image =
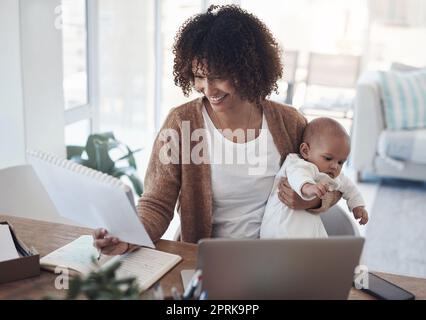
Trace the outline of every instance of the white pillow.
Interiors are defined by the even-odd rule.
[[[380,72],[381,94],[383,102],[385,118],[387,127],[390,130],[412,129],[421,128],[426,128],[426,69],[407,72]]]
[[[393,71],[403,72],[412,71],[418,70],[425,69],[426,67],[418,67],[398,62],[393,62],[391,65],[390,70]]]

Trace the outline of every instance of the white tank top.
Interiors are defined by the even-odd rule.
[[[267,200],[272,188],[275,176],[279,172],[280,155],[274,143],[264,115],[262,117],[262,130],[257,138],[245,143],[235,143],[225,138],[222,134],[214,125],[204,106],[203,111],[204,124],[207,131],[208,157],[211,167],[211,172],[213,199],[213,225],[212,236],[230,238],[259,238],[260,227]]]

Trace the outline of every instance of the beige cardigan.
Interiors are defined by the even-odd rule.
[[[211,237],[212,225],[212,192],[210,164],[162,164],[159,158],[160,151],[165,143],[157,135],[152,152],[144,182],[145,190],[138,204],[138,214],[146,229],[153,241],[157,241],[164,233],[173,217],[176,204],[179,199],[179,210],[181,218],[181,240],[194,243],[203,238]],[[281,156],[280,166],[288,154],[298,152],[306,122],[306,120],[295,108],[270,101],[265,101],[262,106],[273,140]],[[173,109],[169,114],[161,130],[168,129],[175,129],[181,138],[179,143],[180,151],[178,159],[182,159],[182,144],[189,143],[191,150],[200,141],[185,141],[185,136],[181,136],[182,121],[190,121],[190,131],[200,128],[205,128],[202,114],[203,98],[199,98]],[[317,211],[324,211],[339,200],[339,196],[335,194],[327,199]]]

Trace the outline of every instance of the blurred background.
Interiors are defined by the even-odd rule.
[[[260,17],[272,31],[284,51],[284,78],[280,83],[278,95],[272,94],[272,99],[293,104],[297,109],[302,107],[308,117],[320,115],[342,116],[340,121],[350,130],[352,116],[348,101],[353,96],[357,77],[366,69],[387,69],[395,62],[416,66],[425,66],[426,48],[426,2],[421,0],[245,0],[223,1],[195,0],[31,0],[4,0],[1,4],[1,15],[8,15],[1,23],[1,31],[21,32],[20,53],[22,65],[16,66],[15,71],[38,64],[40,75],[47,81],[61,80],[61,87],[57,86],[55,111],[50,113],[49,122],[63,123],[63,130],[59,131],[60,125],[50,131],[57,141],[51,140],[52,145],[44,144],[50,150],[63,153],[66,145],[84,145],[89,134],[97,132],[113,131],[116,137],[133,148],[144,148],[136,156],[140,175],[144,175],[153,139],[169,109],[195,97],[185,98],[179,88],[174,85],[172,73],[173,59],[171,48],[178,28],[191,15],[205,11],[210,4],[237,4]],[[9,159],[0,158],[0,167],[22,161],[19,153]],[[9,34],[2,43],[2,63],[10,59],[5,51],[13,34]],[[27,86],[24,90],[37,91],[40,84],[34,79],[34,88],[25,80],[25,70],[21,81]],[[309,108],[311,100],[328,104],[328,109]],[[333,61],[337,56],[342,59],[340,68],[333,72]],[[2,104],[2,114],[10,111],[15,106]],[[333,73],[323,86],[317,78],[324,78],[327,73]],[[329,98],[324,97],[336,87],[340,88]],[[43,56],[40,48],[41,44],[49,54]],[[63,108],[60,113],[57,105],[61,100]],[[3,72],[1,82],[8,82]],[[43,27],[38,21],[46,17]],[[52,99],[46,98],[48,104],[53,104]],[[25,99],[14,98],[25,104]],[[35,130],[31,135],[41,135]],[[37,50],[39,57],[32,55]],[[24,133],[16,130],[18,136]],[[23,110],[24,116],[30,112]]]
[[[351,160],[344,170],[358,184],[366,199],[372,218],[370,231],[360,226],[361,234],[370,239],[366,254],[379,269],[426,277],[425,237],[426,221],[425,207],[426,155],[417,152],[417,159],[414,166],[401,169],[401,155],[381,157],[393,165],[375,175],[361,175],[378,169],[376,159],[379,133],[387,129],[382,116],[376,117],[382,107],[380,98],[371,96],[372,87],[360,85],[360,80],[368,71],[421,70],[426,66],[426,0],[236,0],[230,1],[181,0],[0,0],[0,170],[26,163],[25,150],[39,149],[65,157],[70,146],[85,146],[89,136],[98,133],[112,132],[116,138],[132,150],[141,150],[133,154],[140,179],[144,178],[154,138],[170,109],[194,98],[197,94],[186,98],[174,84],[172,72],[173,64],[172,44],[179,26],[190,16],[204,11],[212,4],[236,4],[259,17],[271,30],[283,50],[284,77],[279,83],[279,93],[271,95],[271,99],[292,105],[310,119],[320,116],[330,116],[340,121],[352,136],[354,154],[370,158]],[[422,127],[414,133],[419,144],[418,150],[426,150],[426,129]],[[401,132],[404,138],[400,150],[407,153],[407,134],[413,134],[412,129]],[[395,184],[384,186],[380,177],[398,177]],[[114,162],[123,156],[122,148],[108,154]],[[0,198],[0,211],[14,213],[11,207],[3,206]],[[390,234],[401,241],[396,249]],[[426,107],[426,93],[419,89],[418,93],[423,95]],[[6,190],[11,184],[5,184],[0,190]],[[426,117],[426,111],[418,115]],[[165,238],[174,238],[172,233]]]
[[[238,4],[250,12],[254,13],[269,26],[284,51],[285,77],[280,83],[278,96],[274,94],[271,99],[289,102],[298,108],[308,104],[307,98],[319,101],[325,94],[334,89],[333,79],[338,87],[342,77],[348,77],[344,70],[339,70],[330,83],[320,87],[307,83],[310,71],[314,77],[317,72],[324,76],[323,70],[309,70],[310,54],[355,56],[355,67],[349,66],[350,75],[354,81],[339,89],[338,97],[353,94],[357,77],[364,69],[388,69],[394,61],[419,67],[425,64],[426,50],[426,39],[426,2],[419,0],[278,0],[211,1],[203,0],[126,0],[99,0],[89,4],[90,0],[62,0],[63,32],[63,51],[65,118],[70,109],[88,105],[88,101],[94,101],[89,107],[97,110],[92,116],[84,116],[67,121],[65,129],[65,144],[83,144],[90,131],[114,131],[118,137],[135,148],[144,147],[144,152],[137,156],[142,175],[146,167],[147,154],[156,132],[170,109],[195,97],[185,98],[179,88],[174,85],[172,73],[173,62],[172,47],[176,32],[181,24],[190,16],[205,10],[211,4]],[[350,115],[340,120],[349,129],[351,123]],[[306,115],[330,115],[330,113],[313,110]],[[287,96],[289,81],[292,92]],[[90,31],[95,32],[91,37],[87,38]],[[285,58],[287,53],[289,57],[288,65]],[[96,87],[93,91],[88,90],[90,86]],[[88,77],[91,70],[94,74]]]

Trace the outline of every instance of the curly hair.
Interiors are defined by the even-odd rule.
[[[194,76],[192,68],[193,60],[198,62],[197,68],[202,67],[202,63],[207,62],[209,71],[222,78],[231,80],[235,88],[242,99],[257,103],[263,100],[278,88],[277,82],[282,76],[281,51],[277,42],[265,24],[255,16],[235,5],[227,5],[225,6],[210,6],[206,13],[196,15],[188,19],[180,28],[176,36],[173,48],[174,57],[174,68],[173,72],[175,85],[180,86],[186,97],[191,93],[194,82]]]

